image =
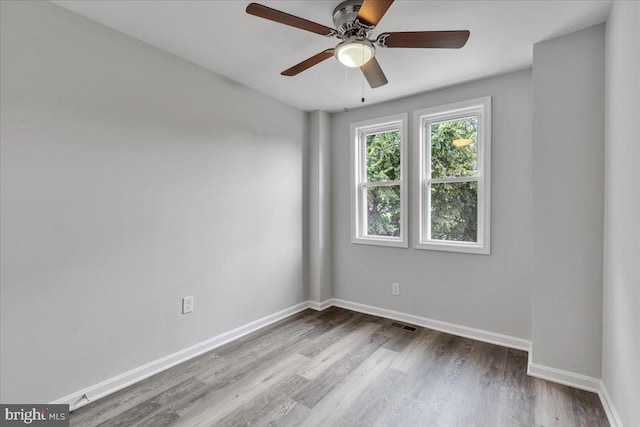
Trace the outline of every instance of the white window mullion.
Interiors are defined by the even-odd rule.
[[[366,189],[363,185],[359,185],[359,194],[360,206],[366,208],[358,208],[359,215],[360,219],[359,224],[359,230],[358,235],[362,235],[366,234],[366,230],[368,226],[367,220],[366,209],[367,202],[366,197]]]
[[[461,182],[466,182],[477,181],[479,178],[478,174],[473,176],[462,177],[440,178],[432,179],[428,179],[426,180],[430,183],[447,183],[452,182],[450,183]]]
[[[426,201],[426,208],[424,213],[423,218],[426,224],[426,233],[423,237],[423,239],[431,239],[431,199],[430,195],[431,191],[431,184],[429,180],[425,180],[424,200]]]
[[[393,186],[400,186],[402,185],[402,181],[398,180],[393,180],[395,181],[386,181],[368,182],[360,184],[364,187],[372,187]]]
[[[359,193],[359,200],[358,213],[360,220],[359,225],[358,235],[365,235],[368,225],[368,219],[366,213],[367,200],[366,197],[366,188],[362,185],[366,180],[366,136],[363,132],[359,132],[358,137],[358,153],[359,159],[356,166],[358,171]]]
[[[485,190],[484,183],[482,177],[478,177],[478,184],[477,205],[478,237],[478,243],[483,246],[485,241],[484,238],[487,228],[484,222],[485,210],[485,195],[484,197]]]

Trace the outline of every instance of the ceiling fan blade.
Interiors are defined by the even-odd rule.
[[[470,32],[466,30],[460,31],[434,31],[412,32],[397,32],[381,34],[378,38],[379,44],[385,47],[394,48],[460,48],[464,46],[469,38]]]
[[[333,29],[317,23],[289,14],[266,6],[255,3],[250,3],[246,9],[246,13],[256,16],[301,29],[325,36],[333,35],[334,31]]]
[[[357,18],[360,21],[369,25],[377,25],[386,12],[393,2],[395,0],[364,0],[358,13]]]
[[[304,71],[333,56],[334,52],[333,47],[317,54],[305,60],[282,72],[281,75],[286,76],[294,76]]]
[[[388,81],[378,62],[374,56],[373,58],[366,63],[360,67],[371,88],[376,88],[384,85],[388,83]]]

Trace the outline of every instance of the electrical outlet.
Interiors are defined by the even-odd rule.
[[[400,284],[396,283],[392,283],[392,295],[397,296],[401,295],[400,294]]]
[[[185,314],[190,313],[194,311],[194,300],[193,296],[182,297],[182,314]]]

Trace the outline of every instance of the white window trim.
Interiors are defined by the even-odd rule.
[[[414,123],[417,128],[415,134],[418,138],[414,147],[414,167],[417,177],[417,181],[414,190],[414,219],[413,230],[415,238],[414,248],[420,249],[490,255],[491,165],[491,97],[484,97],[420,110],[414,112]],[[427,179],[427,165],[430,169],[430,147],[428,123],[465,117],[471,115],[478,115],[478,178],[471,180],[478,181],[478,242],[472,243],[425,239],[425,227],[429,227],[427,206],[429,199],[427,195],[428,187],[425,183]],[[454,181],[468,181],[468,178],[459,178]],[[430,180],[434,182],[439,180]]]
[[[408,198],[407,179],[408,173],[407,150],[408,141],[407,126],[408,113],[351,123],[350,127],[351,153],[350,161],[351,169],[351,239],[352,243],[382,246],[408,248]],[[372,184],[364,184],[364,170],[362,166],[366,163],[363,157],[365,153],[361,136],[365,131],[367,133],[397,128],[400,130],[400,142],[401,174],[400,181],[390,181],[389,184],[400,184],[400,192],[401,228],[399,237],[373,236],[366,236],[362,229],[365,222],[362,216],[366,210],[359,209],[363,202],[363,188]]]

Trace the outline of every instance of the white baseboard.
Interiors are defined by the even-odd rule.
[[[530,376],[546,380],[591,392],[597,393],[602,404],[611,427],[623,427],[622,423],[603,381],[599,379],[575,373],[538,364],[532,362],[532,352],[529,352],[529,356],[527,374]]]
[[[531,348],[531,342],[527,340],[519,338],[460,325],[391,310],[382,308],[339,299],[334,299],[330,300],[330,304],[335,306],[404,322],[419,326],[476,340],[499,345],[506,347],[527,351]]]
[[[529,357],[527,370],[527,374],[530,376],[546,380],[591,392],[599,393],[601,380],[596,378],[583,375],[534,363],[532,360],[532,352],[529,352]]]
[[[211,350],[287,317],[311,307],[311,301],[305,301],[295,305],[211,338],[202,342],[136,368],[86,388],[70,394],[51,403],[54,404],[70,404],[70,410],[74,410],[126,387]]]
[[[598,393],[606,414],[611,427],[623,427],[620,417],[613,403],[606,387],[603,381],[600,381],[600,388]]]
[[[598,393],[610,423],[614,427],[623,427],[604,384],[598,379],[533,363],[531,359],[531,342],[523,339],[446,322],[344,300],[334,298],[321,302],[305,301],[199,343],[192,346],[73,393],[52,402],[54,404],[69,404],[72,411],[87,404],[172,367],[287,317],[309,308],[320,311],[333,306],[387,318],[460,336],[529,352],[528,375],[570,386]]]
[[[307,301],[309,305],[308,304],[308,308],[315,309],[313,310],[321,311],[333,306],[333,299],[329,299],[322,302],[311,301],[311,300]]]
[[[54,404],[69,404],[72,411],[85,405],[186,361],[220,346],[308,308],[320,311],[332,306],[336,306],[364,313],[375,315],[478,340],[527,351],[530,347],[530,342],[526,340],[449,323],[362,304],[338,299],[330,299],[322,302],[306,301],[295,305],[204,341],[101,382],[70,394],[51,403]]]

